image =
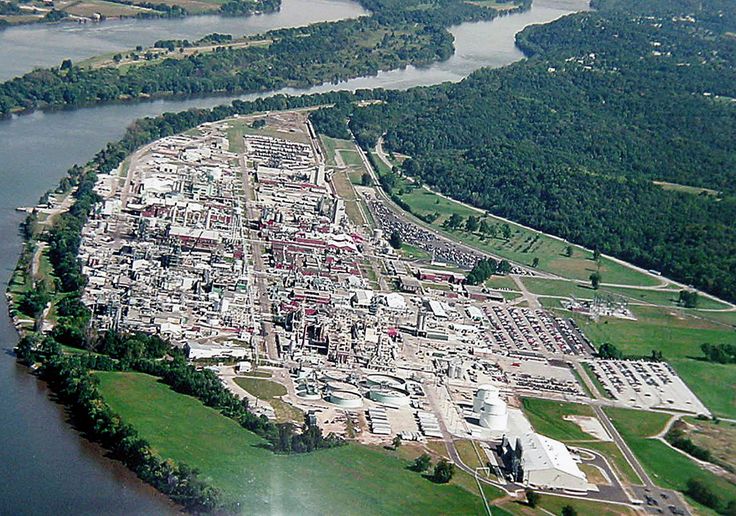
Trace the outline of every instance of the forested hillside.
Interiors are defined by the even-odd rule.
[[[736,3],[723,0],[656,0],[648,3],[629,0],[596,0],[599,11],[569,16],[551,24],[529,28],[516,38],[530,59],[503,69],[478,71],[460,84],[412,90],[384,103],[355,111],[350,124],[362,145],[370,145],[384,131],[387,148],[413,156],[404,166],[406,172],[455,197],[507,217],[665,273],[736,301],[736,122]],[[714,189],[710,194],[695,195],[677,184]],[[653,181],[676,183],[665,190]]]

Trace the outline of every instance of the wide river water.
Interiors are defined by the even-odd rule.
[[[51,400],[43,384],[16,363],[11,351],[18,338],[7,314],[7,307],[3,296],[0,308],[0,487],[0,514],[147,514],[173,511],[166,499],[152,491],[119,464],[108,459],[73,430],[60,407]],[[114,105],[48,113],[39,112],[0,122],[0,270],[5,288],[22,246],[17,227],[23,217],[14,208],[34,204],[42,193],[54,186],[72,164],[86,162],[108,142],[121,138],[126,127],[137,118],[195,107],[208,107],[231,101],[232,97],[209,98]],[[345,0],[284,0],[281,12],[249,18],[192,17],[181,20],[130,20],[91,25],[64,25],[15,28],[0,32],[0,81],[37,67],[56,64],[66,57],[78,59],[104,52],[116,51],[167,38],[196,39],[210,32],[249,34],[274,28],[299,26],[322,20],[333,20],[365,14],[359,5]],[[400,89],[460,80],[479,67],[501,67],[524,57],[514,44],[514,35],[528,25],[548,22],[564,15],[587,8],[587,0],[536,0],[529,11],[500,17],[490,22],[467,23],[450,29],[455,37],[456,54],[448,60],[423,69],[413,67],[304,90],[282,90],[294,94],[334,90],[379,87]]]

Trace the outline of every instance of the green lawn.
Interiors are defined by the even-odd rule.
[[[355,149],[353,142],[349,140],[338,139],[329,137],[324,135],[320,135],[324,147],[326,152],[326,163],[332,166],[336,166],[335,155],[335,149]]]
[[[561,440],[597,440],[594,436],[582,431],[580,427],[572,421],[567,421],[562,418],[567,415],[594,416],[591,406],[575,403],[569,403],[533,398],[523,398],[522,403],[523,409],[533,427],[537,432],[554,439]]]
[[[597,451],[604,455],[615,470],[621,480],[626,483],[641,485],[642,483],[640,478],[626,459],[623,454],[615,443],[610,441],[598,441],[592,442],[588,441],[579,443],[572,442],[568,442],[570,445]]]
[[[591,253],[578,246],[573,246],[574,250],[572,258],[563,255],[568,244],[543,234],[512,223],[507,223],[493,216],[486,215],[488,222],[499,227],[508,224],[512,231],[511,237],[507,240],[499,237],[482,240],[476,235],[460,231],[452,232],[452,236],[469,244],[504,258],[524,264],[530,264],[535,257],[539,259],[539,269],[572,279],[587,281],[591,273],[597,269]],[[402,199],[410,205],[413,212],[419,215],[438,212],[442,215],[432,224],[438,227],[454,213],[466,218],[471,215],[484,217],[483,213],[455,201],[444,198],[424,188],[419,188],[402,195]],[[604,281],[619,284],[649,286],[659,284],[659,280],[607,259],[602,259],[600,268]]]
[[[700,479],[708,485],[725,500],[736,499],[736,486],[725,479],[699,467],[696,463],[684,455],[672,449],[659,440],[646,438],[661,430],[668,419],[668,415],[627,409],[613,408],[604,409],[633,452],[637,457],[646,471],[658,485],[682,491],[686,489],[687,481],[692,478]]]
[[[625,439],[634,438],[647,438],[655,435],[662,431],[670,417],[669,414],[611,407],[604,410],[618,430]]]
[[[382,161],[375,152],[371,152],[371,156],[373,157],[373,161],[376,165],[378,170],[376,171],[380,177],[381,176],[392,173],[392,168]]]
[[[634,307],[633,311],[639,320],[631,321],[603,317],[598,323],[581,316],[574,316],[584,333],[597,346],[605,342],[612,343],[626,354],[648,355],[653,350],[660,350],[686,383],[711,411],[718,415],[726,417],[736,417],[736,365],[723,365],[710,363],[697,359],[703,356],[699,346],[705,342],[713,344],[733,343],[736,338],[736,333],[730,328],[705,321],[679,315],[680,311],[651,307]]]
[[[432,259],[432,256],[426,251],[410,244],[402,243],[400,251],[402,255],[409,259],[424,260],[428,261]]]
[[[633,301],[639,301],[663,306],[678,307],[677,301],[679,296],[679,290],[675,289],[667,290],[653,290],[626,288],[609,287],[601,287],[602,291],[623,296]],[[729,308],[726,304],[700,295],[698,300],[697,307],[703,309],[720,309]]]
[[[529,277],[521,277],[523,283],[529,291],[535,294],[545,296],[554,296],[575,297],[579,299],[592,299],[597,291],[592,289],[589,282],[585,283],[579,283],[571,281],[546,279]]]
[[[287,390],[283,385],[267,379],[257,378],[242,377],[236,378],[234,382],[254,396],[268,402],[272,407],[276,415],[276,419],[280,422],[292,421],[297,424],[302,424],[304,420],[304,414],[302,411],[279,398],[287,394]]]
[[[298,514],[482,514],[482,499],[455,485],[436,485],[421,476],[406,469],[407,462],[382,449],[353,445],[303,455],[279,456],[263,448],[264,441],[214,410],[206,407],[194,398],[176,393],[153,377],[135,373],[107,373],[96,373],[100,379],[100,389],[110,406],[139,431],[162,456],[186,463],[200,470],[202,475],[220,489],[228,500],[240,502],[243,511],[252,514],[273,513]]]
[[[505,288],[514,291],[518,291],[519,289],[515,282],[511,277],[505,276],[494,275],[487,280],[485,284],[490,288],[497,289]]]
[[[540,500],[536,508],[532,509],[523,502],[513,501],[507,501],[499,505],[509,514],[523,516],[535,516],[541,514],[547,514],[560,515],[563,507],[568,505],[574,508],[579,515],[614,516],[625,515],[630,515],[637,514],[631,509],[622,505],[562,497],[562,496],[541,495]],[[494,516],[496,515],[496,510],[493,511]]]
[[[340,154],[345,164],[352,167],[363,168],[363,162],[357,150],[353,146],[353,148],[349,150],[345,149],[341,150]]]

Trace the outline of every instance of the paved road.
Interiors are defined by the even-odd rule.
[[[261,314],[261,330],[266,353],[270,360],[277,360],[279,356],[278,349],[271,321],[270,302],[267,287],[267,280],[262,273],[265,269],[263,258],[263,249],[262,240],[253,239],[249,221],[255,221],[259,219],[255,205],[256,197],[255,191],[250,183],[250,179],[245,162],[245,157],[241,156],[240,161],[243,178],[243,183],[246,201],[246,208],[248,221],[246,221],[248,238],[251,243],[251,255],[253,259],[254,279],[258,294],[258,298]]]

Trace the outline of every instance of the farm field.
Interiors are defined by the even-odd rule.
[[[661,431],[669,418],[666,414],[639,411],[630,409],[610,408],[604,409],[612,421],[642,465],[655,482],[663,487],[684,491],[688,480],[692,478],[701,480],[726,500],[736,499],[736,485],[732,484],[723,478],[703,469],[696,463],[686,456],[671,448],[658,439],[650,439],[649,437]]]
[[[176,393],[152,376],[135,373],[100,373],[100,389],[108,404],[139,432],[161,456],[183,462],[200,470],[201,475],[222,491],[228,500],[239,503],[249,513],[392,514],[420,513],[425,514],[477,514],[482,512],[482,499],[456,485],[438,485],[405,468],[408,463],[382,449],[353,445],[302,455],[278,456],[264,448],[265,441],[193,398]]]

